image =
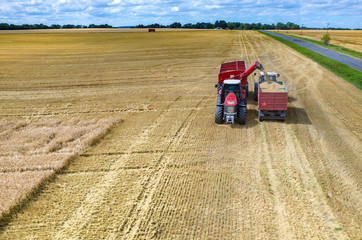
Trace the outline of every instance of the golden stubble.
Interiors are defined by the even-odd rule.
[[[38,165],[49,164],[39,170],[45,175],[61,164],[61,155],[85,148],[33,197],[1,228],[0,239],[72,239],[347,239],[357,239],[361,234],[361,149],[360,90],[286,46],[254,31],[179,31],[148,33],[82,33],[73,32],[65,33],[2,35],[1,54],[0,96],[1,122],[11,132],[6,141],[16,144],[15,129],[17,125],[22,149],[18,156],[33,154],[29,161],[38,163],[26,166],[26,158],[2,164],[10,175],[12,169],[36,169]],[[246,60],[248,65],[258,59],[268,71],[277,70],[288,90],[289,98],[286,122],[270,121],[258,122],[257,103],[248,98],[246,125],[215,125],[213,117],[216,101],[216,91],[214,86],[221,62]],[[108,131],[101,140],[84,148],[74,142],[87,139],[81,130],[89,129],[96,133],[100,121],[114,118],[123,120]],[[35,153],[57,149],[44,155],[55,162],[37,158]],[[41,133],[48,122],[55,134]],[[251,95],[256,77],[251,76],[248,81]],[[38,144],[26,142],[33,134],[39,138]],[[10,182],[18,183],[25,182],[14,176]],[[13,174],[27,173],[31,171],[18,171]],[[68,141],[73,135],[78,137],[73,141]],[[55,147],[58,140],[62,148]],[[29,174],[22,179],[33,177]]]

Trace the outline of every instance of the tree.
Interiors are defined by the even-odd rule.
[[[75,25],[71,24],[65,24],[67,25],[63,25],[62,28],[64,29],[68,29],[75,28]]]
[[[276,25],[276,29],[281,30],[281,29],[285,29],[285,24],[284,24],[280,22],[279,21]]]
[[[222,29],[226,29],[228,26],[227,22],[223,20],[219,21],[220,26]]]
[[[61,27],[61,25],[57,24],[52,24],[50,27],[50,28],[55,29],[60,29]]]
[[[292,24],[292,28],[290,29],[300,29],[300,26],[297,24]]]
[[[247,23],[245,23],[244,26],[244,30],[251,30],[252,28],[251,24]]]
[[[329,43],[331,39],[330,35],[331,34],[327,33],[326,34],[325,33],[321,39],[324,43],[325,45],[329,45]]]
[[[217,21],[215,21],[214,27],[216,28],[220,28],[225,29],[229,26],[228,25],[226,21],[222,20],[219,21],[218,19]]]
[[[232,22],[228,22],[228,28],[232,30],[235,29],[235,24]]]
[[[185,24],[181,27],[186,28],[194,28],[194,25],[190,23],[186,23],[188,24]]]
[[[181,28],[182,24],[181,26],[181,23],[177,22],[175,22],[171,24],[170,27],[171,28]]]
[[[9,24],[5,23],[0,23],[0,30],[5,30],[9,29]]]

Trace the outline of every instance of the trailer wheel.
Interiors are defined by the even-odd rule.
[[[258,101],[258,83],[254,83],[254,100],[257,101]]]
[[[221,106],[217,106],[215,110],[215,123],[220,124],[224,123],[223,122],[223,107]]]
[[[258,119],[261,123],[263,120],[264,120],[261,116],[260,112],[259,110]]]
[[[237,120],[239,124],[245,124],[246,122],[246,107],[240,107],[238,113],[237,117],[239,118]]]

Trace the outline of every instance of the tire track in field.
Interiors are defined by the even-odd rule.
[[[285,139],[286,147],[288,156],[287,156],[285,165],[282,165],[280,161],[276,161],[274,165],[280,164],[280,169],[287,167],[284,171],[283,175],[288,177],[288,179],[292,179],[296,177],[295,171],[297,168],[299,179],[293,181],[295,189],[298,189],[302,192],[303,198],[296,201],[300,204],[300,212],[304,212],[308,218],[308,221],[304,221],[304,223],[309,224],[309,230],[318,225],[321,225],[314,230],[320,235],[325,235],[321,238],[349,239],[344,231],[335,231],[335,229],[340,229],[341,226],[329,205],[322,188],[319,183],[306,155],[301,146],[300,141],[294,132],[291,125],[284,124],[275,131],[270,128],[273,123],[266,125],[267,129],[270,134],[275,134],[279,137],[275,139]],[[277,148],[277,145],[270,144],[272,151],[276,153],[283,151]],[[247,44],[252,48],[254,53],[257,54],[255,48],[249,39]],[[298,70],[299,74],[303,77],[303,71]],[[302,222],[298,221],[293,223],[293,226]],[[273,67],[275,66],[273,61],[269,61]],[[296,104],[292,103],[289,103],[289,107]],[[306,126],[306,128],[314,128],[311,126]],[[314,225],[309,223],[314,220]],[[298,233],[298,228],[293,231]],[[287,161],[292,164],[288,166]],[[279,131],[283,129],[283,134]],[[303,236],[302,234],[297,237]],[[287,180],[284,177],[283,180]],[[293,221],[296,218],[292,218]],[[321,228],[326,228],[322,230]]]
[[[274,210],[277,216],[276,217],[277,226],[279,239],[284,239],[286,240],[295,239],[295,238],[288,220],[287,219],[288,214],[286,208],[285,204],[280,193],[280,187],[282,184],[278,178],[273,167],[272,162],[279,161],[273,156],[271,146],[268,134],[269,132],[266,125],[260,125],[260,131],[261,135],[260,137],[260,141],[258,145],[258,150],[259,156],[263,161],[267,168],[267,174],[271,191],[273,197],[274,203]]]
[[[294,162],[293,167],[296,167],[298,174],[301,178],[299,181],[294,181],[297,187],[302,191],[305,196],[313,197],[318,200],[313,202],[321,205],[319,206],[314,206],[313,210],[318,208],[318,212],[308,216],[308,206],[304,205],[302,200],[297,200],[298,204],[301,208],[298,210],[305,213],[310,221],[315,215],[319,215],[320,217],[327,216],[326,219],[333,219],[328,222],[324,222],[329,228],[330,234],[333,235],[333,230],[339,227],[339,225],[333,223],[336,219],[326,203],[320,186],[316,180],[315,176],[311,168],[308,168],[308,161],[305,155],[297,146],[295,137],[290,130],[286,130],[287,126],[283,123],[284,134],[276,138],[286,139],[287,151],[290,155],[288,160]],[[278,161],[274,162],[272,158],[266,158],[266,163],[271,181],[276,183],[271,184],[276,200],[276,210],[278,214],[279,224],[282,228],[279,236],[287,236],[286,240],[294,237],[290,235],[285,235],[287,230],[295,232],[296,230],[291,228],[289,224],[285,225],[280,222],[280,217],[284,218],[284,223],[290,221],[287,216],[291,214],[289,209],[286,209],[286,205],[282,202],[286,201],[281,199],[281,195],[284,191],[284,200],[289,194],[286,188],[283,192],[283,187],[276,192],[276,186],[281,186],[283,182],[287,181],[287,179],[277,176],[273,169],[279,164],[278,170],[287,167]],[[276,133],[278,136],[279,129],[275,130],[269,128],[274,123],[263,123],[268,135]],[[271,139],[269,141],[267,152],[277,154],[280,149],[276,149],[274,144],[270,144]],[[252,54],[257,55],[256,49],[246,36],[247,42],[251,50]],[[293,178],[293,174],[291,175],[288,173],[293,172],[293,168],[288,170],[284,170],[283,176],[290,176],[287,178]],[[273,67],[274,67],[273,61],[269,61]],[[339,237],[345,237],[341,232]],[[305,188],[310,188],[308,193]],[[320,231],[320,233],[325,233],[325,231]],[[285,214],[285,212],[289,212],[289,214]]]
[[[134,239],[137,235],[141,222],[147,214],[150,205],[154,195],[159,185],[161,179],[165,171],[166,167],[173,159],[166,159],[166,155],[171,147],[175,144],[179,143],[186,133],[190,126],[193,120],[196,116],[197,111],[193,109],[190,113],[180,126],[176,132],[174,136],[166,148],[163,152],[159,159],[154,173],[151,174],[152,178],[148,182],[148,183],[145,187],[148,191],[137,205],[135,208],[135,211],[132,211],[129,217],[133,219],[126,229],[125,226],[121,226],[120,231],[124,232],[127,239]],[[195,108],[197,109],[204,99],[200,100]],[[112,236],[106,239],[111,239],[114,237]]]
[[[272,190],[274,202],[274,208],[276,215],[276,219],[278,224],[279,230],[278,234],[280,238],[289,239],[293,239],[293,235],[291,231],[289,223],[287,219],[287,213],[285,208],[285,204],[283,202],[279,193],[278,186],[281,184],[274,171],[271,163],[273,160],[270,153],[270,147],[267,143],[267,131],[265,127],[260,129],[261,137],[261,141],[259,144],[259,149],[262,145],[262,148],[258,150],[259,153],[263,151],[262,158],[267,168],[267,173],[271,190]],[[246,45],[245,41],[249,43],[248,36],[243,36],[245,32],[239,33],[244,43],[244,49],[246,53],[247,51]],[[249,49],[253,51],[248,53],[250,54],[245,54],[248,56],[252,54],[257,59],[262,63],[259,58],[254,48],[249,45]],[[257,106],[253,107],[257,110]]]
[[[149,126],[141,132],[141,134],[137,136],[129,147],[127,151],[123,154],[119,160],[112,164],[111,169],[116,169],[107,173],[99,183],[92,187],[86,197],[82,202],[82,203],[67,221],[63,223],[62,227],[56,234],[53,238],[60,239],[68,239],[74,237],[74,233],[78,232],[78,229],[81,229],[85,227],[87,222],[88,217],[96,213],[98,205],[94,203],[100,203],[103,198],[105,198],[106,193],[116,184],[118,180],[118,176],[122,174],[124,165],[128,158],[132,155],[133,149],[145,143],[148,139],[149,134],[155,130],[159,126],[162,119],[168,112],[167,110],[173,103],[178,101],[182,96],[178,96],[173,102],[169,104],[163,112],[162,111],[153,124]],[[142,194],[143,192],[139,193]]]
[[[128,149],[110,168],[112,171],[107,172],[99,183],[92,187],[80,206],[76,210],[67,221],[63,223],[61,229],[53,236],[57,239],[64,239],[71,238],[80,229],[84,228],[89,220],[89,216],[96,214],[99,207],[97,203],[100,203],[105,198],[107,193],[118,181],[118,176],[122,174],[126,166],[125,165],[135,149],[151,140],[149,137],[161,124],[164,119],[170,111],[171,106],[183,97],[179,96],[173,101],[162,111],[153,124],[144,129],[141,134],[134,139]],[[132,217],[135,215],[148,209],[147,207],[152,199],[157,183],[162,176],[162,170],[167,163],[163,163],[166,154],[172,143],[181,131],[186,121],[186,119],[177,131],[175,136],[170,142],[157,162],[149,169],[154,169],[151,173],[145,176],[142,185],[143,186],[137,198],[137,203],[132,208],[126,220],[122,223],[115,223],[117,226],[113,229],[118,229],[118,232],[110,232],[108,239],[111,239],[118,235],[120,232],[125,233],[131,236],[137,232],[137,227],[139,224],[139,218]],[[195,113],[202,101],[199,101],[194,108],[191,108],[190,118],[191,113]],[[186,95],[195,90],[196,86],[187,92]],[[128,221],[131,219],[136,219],[134,220]]]

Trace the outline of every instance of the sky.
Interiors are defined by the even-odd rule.
[[[284,23],[290,22],[309,27],[326,27],[328,22],[330,27],[362,28],[362,0],[292,0],[288,1],[282,0],[194,0],[178,0],[174,1],[170,0],[0,0],[0,22],[16,24],[37,24],[42,23],[47,25],[56,24],[62,25],[67,24],[86,25],[93,24],[109,24],[113,26],[134,26],[140,24],[146,24],[157,23],[166,25],[176,22],[186,23],[207,22],[214,22],[218,20],[224,20],[228,22],[257,23],[266,23],[270,24],[280,22]]]

